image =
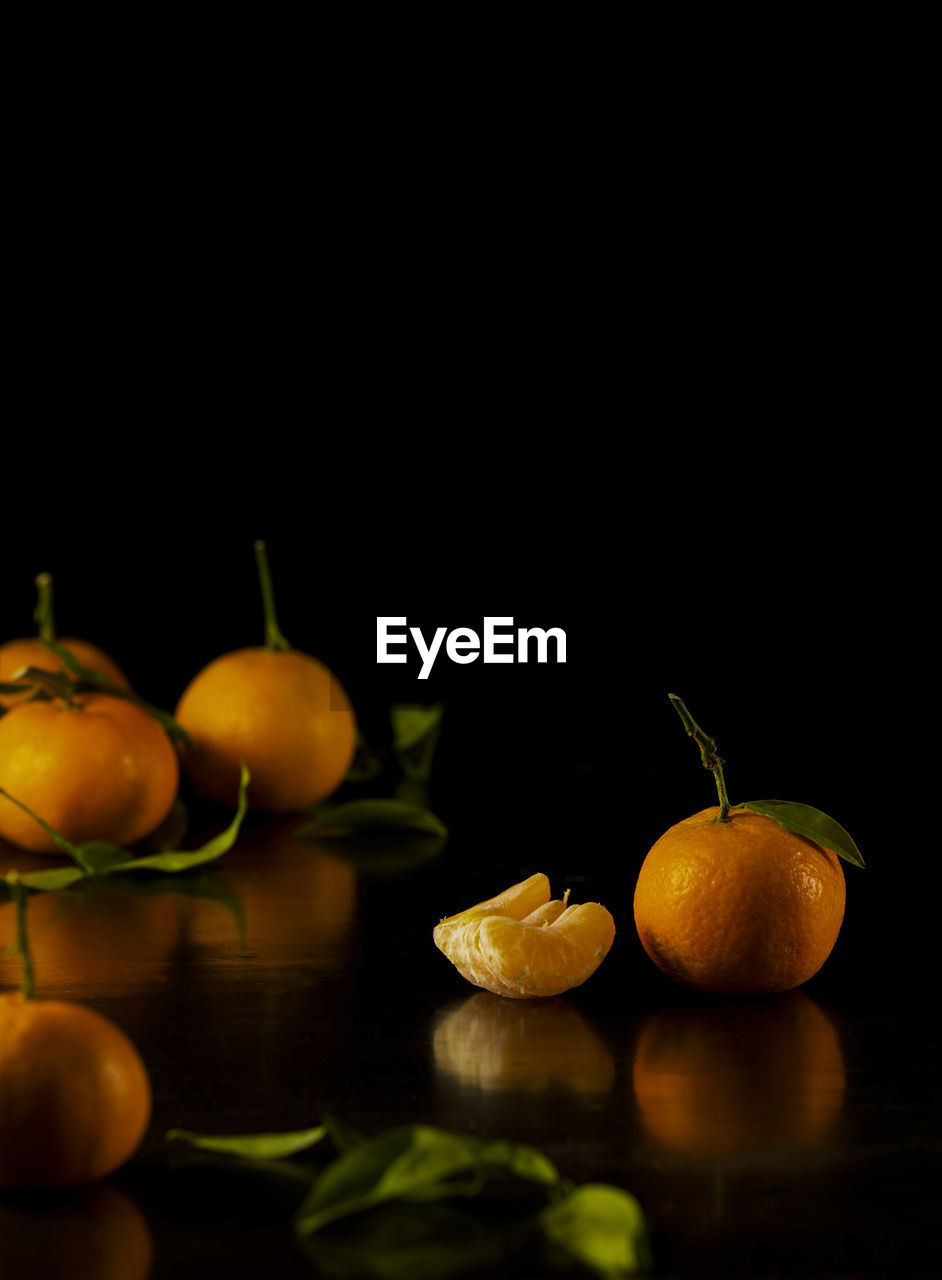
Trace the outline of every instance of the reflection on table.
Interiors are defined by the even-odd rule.
[[[839,1038],[827,1013],[800,991],[793,992],[757,1002],[683,1005],[659,1009],[645,1021],[633,1060],[633,1088],[646,1136],[663,1151],[694,1157],[740,1156],[747,1152],[788,1150],[826,1144],[844,1100],[845,1070]]]
[[[563,999],[508,1000],[485,991],[470,996],[460,1005],[443,1011],[436,1021],[433,1033],[433,1049],[436,1072],[466,1089],[489,1093],[514,1090],[537,1092],[556,1087],[577,1093],[604,1095],[612,1089],[615,1072],[611,1052],[576,1007]]]

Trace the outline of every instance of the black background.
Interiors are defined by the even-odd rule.
[[[67,218],[24,202],[2,459],[0,637],[30,633],[36,572],[54,573],[59,630],[101,643],[148,698],[171,709],[190,678],[215,655],[263,638],[252,542],[267,539],[282,628],[293,643],[325,660],[348,688],[369,741],[383,737],[392,700],[446,703],[432,804],[474,850],[469,871],[483,882],[504,861],[521,870],[583,867],[626,913],[640,859],[666,826],[714,801],[713,786],[666,698],[675,691],[720,745],[731,799],[800,799],[828,811],[855,835],[869,868],[849,871],[848,937],[874,981],[909,964],[939,876],[928,831],[936,786],[925,744],[934,713],[935,494],[925,456],[924,335],[909,285],[919,274],[918,233],[891,236],[885,206],[853,199],[855,174],[835,161],[807,173],[798,154],[752,147],[749,168],[684,127],[665,151],[646,123],[627,199],[601,135],[540,130],[501,167],[443,148],[431,170],[420,145],[403,149],[373,120],[357,165],[380,183],[366,200],[318,171],[319,204],[272,138],[247,131],[238,151],[157,177],[130,151],[126,169],[140,198],[101,211],[98,199],[116,183],[106,164],[74,176],[94,200],[70,202]],[[376,666],[375,618],[406,615],[410,625],[481,628],[486,614],[568,632],[567,666],[457,666],[440,657],[429,681],[416,680],[418,666]],[[324,163],[346,172],[347,152]]]

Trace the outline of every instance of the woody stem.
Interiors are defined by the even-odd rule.
[[[680,717],[688,735],[694,739],[699,747],[704,768],[713,773],[717,789],[720,810],[715,820],[722,822],[728,821],[729,803],[723,770],[724,761],[718,754],[715,741],[695,721],[681,698],[673,694],[668,694],[669,699]]]

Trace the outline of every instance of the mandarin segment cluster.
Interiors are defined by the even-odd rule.
[[[547,875],[538,873],[485,901],[441,921],[433,931],[434,942],[469,982],[499,995],[515,998],[551,997],[582,984],[594,973],[611,948],[616,931],[611,913],[597,902],[568,906],[568,889],[564,900],[552,899]]]

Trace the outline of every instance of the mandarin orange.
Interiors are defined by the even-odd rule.
[[[38,700],[19,704],[0,718],[0,788],[74,844],[98,839],[129,846],[150,833],[164,820],[176,795],[179,773],[176,755],[164,729],[146,712],[125,698],[98,692],[76,694],[72,700]],[[37,821],[5,795],[0,795],[0,836],[25,849],[43,853],[56,852],[55,842]]]
[[[356,744],[356,723],[350,702],[336,678],[317,659],[295,650],[269,651],[260,647],[237,650],[214,660],[193,679],[176,706],[175,719],[191,736],[194,744],[183,749],[181,760],[185,773],[208,795],[223,805],[235,804],[242,760],[252,773],[247,796],[251,810],[273,813],[299,811],[329,796],[343,780],[352,761]]]
[[[820,969],[833,948],[843,920],[846,882],[837,855],[772,819],[744,808],[730,808],[726,821],[716,821],[721,809],[714,805],[674,825],[652,846],[640,870],[634,897],[634,917],[641,942],[650,958],[667,976],[683,984],[718,993],[766,993],[786,991],[805,982]]]
[[[0,996],[0,1191],[84,1185],[109,1175],[131,1157],[145,1133],[151,1114],[151,1089],[146,1069],[130,1039],[113,1023],[88,1007],[63,1001],[30,1000],[18,993]]]
[[[581,984],[593,974],[610,949],[616,933],[613,918],[606,908],[595,902],[568,906],[568,890],[563,900],[551,900],[549,879],[541,872],[489,899],[443,920],[433,929],[434,942],[469,982],[500,995],[517,998],[554,996]]]
[[[211,662],[194,677],[177,704],[175,718],[194,740],[181,754],[182,767],[195,784],[219,803],[235,804],[242,761],[251,773],[247,802],[252,810],[271,813],[292,812],[306,808],[328,797],[343,782],[356,750],[357,726],[350,700],[336,677],[317,659],[291,647],[278,628],[264,543],[256,543],[256,555],[265,615],[266,645],[229,652]]]

